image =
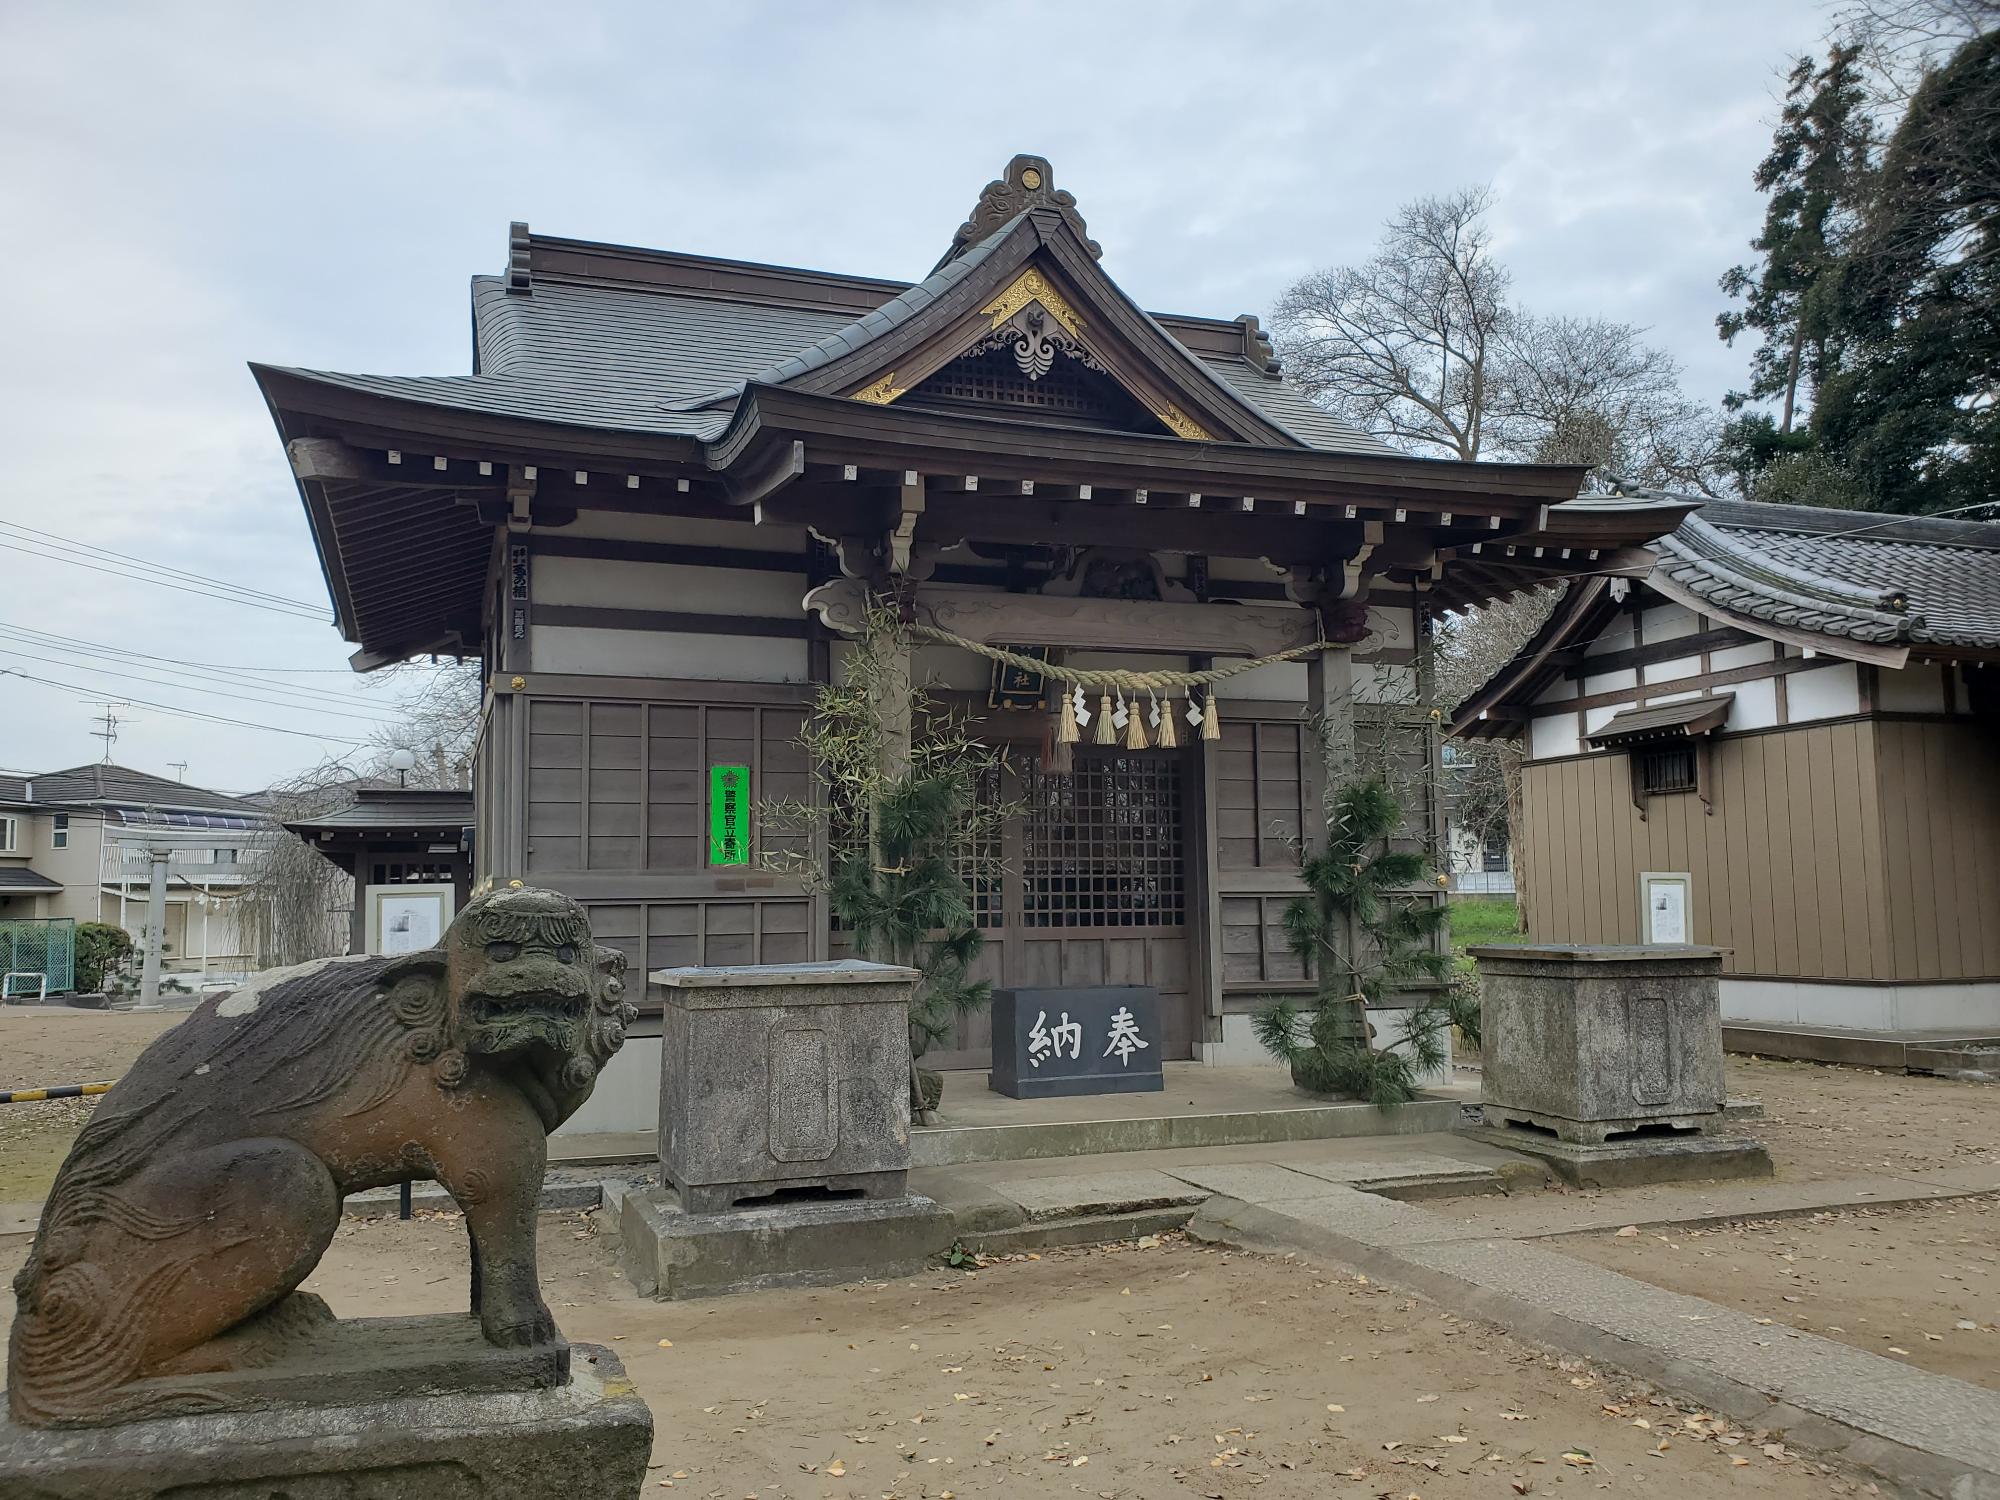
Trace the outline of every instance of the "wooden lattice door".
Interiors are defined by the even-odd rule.
[[[1148,985],[1160,991],[1163,1040],[1168,1060],[1192,1058],[1196,1027],[1191,1000],[1188,901],[1190,870],[1188,755],[1177,751],[1125,752],[1078,747],[1070,773],[1048,772],[1031,760],[1009,768],[993,792],[1022,808],[1002,829],[1003,877],[974,890],[986,941],[976,972],[999,987],[1078,985]],[[975,1068],[990,1063],[990,1020],[983,1012],[964,1023],[952,1049],[925,1059],[930,1066]]]

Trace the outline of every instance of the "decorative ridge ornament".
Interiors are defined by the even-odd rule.
[[[1038,269],[1031,267],[1022,272],[996,299],[981,309],[982,315],[990,319],[992,328],[997,329],[1031,303],[1037,303],[1072,336],[1080,337],[1085,325],[1082,317]]]
[[[1010,160],[1003,177],[987,183],[970,215],[954,234],[951,245],[933,269],[944,266],[1025,211],[1036,208],[1056,209],[1095,259],[1102,256],[1101,246],[1090,238],[1073,194],[1054,188],[1052,167],[1044,157],[1020,153]]]
[[[891,370],[876,381],[852,393],[851,399],[870,404],[884,405],[891,404],[906,392],[906,388],[898,385],[895,371]]]
[[[1172,403],[1168,402],[1155,415],[1176,435],[1189,441],[1213,441],[1212,434]]]

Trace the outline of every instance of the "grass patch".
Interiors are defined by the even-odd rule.
[[[1511,897],[1462,897],[1449,902],[1450,931],[1453,948],[1462,952],[1467,946],[1487,944],[1518,944],[1526,941],[1526,935],[1519,931],[1519,908]]]

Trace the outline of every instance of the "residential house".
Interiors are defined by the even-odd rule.
[[[152,848],[168,850],[163,973],[220,977],[256,968],[255,946],[237,905],[271,824],[258,808],[240,799],[109,763],[31,775],[0,775],[0,921],[63,919],[121,925],[139,941],[146,921]]]

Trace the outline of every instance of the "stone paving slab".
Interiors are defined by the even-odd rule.
[[[1404,1247],[1401,1259],[1592,1327],[1671,1359],[1726,1372],[1736,1381],[1770,1393],[1788,1404],[1898,1443],[2000,1475],[2000,1393],[1803,1332],[1770,1324],[1685,1294],[1671,1292],[1538,1246],[1509,1242],[1458,1242]]]
[[[1199,1204],[1210,1192],[1159,1170],[1139,1170],[999,1179],[990,1185],[995,1192],[1021,1205],[1030,1223],[1088,1215],[1126,1213],[1146,1209]]]
[[[1309,1198],[1334,1193],[1349,1193],[1352,1189],[1293,1168],[1269,1163],[1245,1163],[1214,1166],[1198,1165],[1177,1165],[1167,1169],[1174,1177],[1210,1192],[1248,1201],[1267,1202]]]
[[[1491,1173],[1491,1168],[1468,1160],[1410,1151],[1391,1159],[1363,1160],[1339,1158],[1323,1161],[1302,1161],[1290,1164],[1290,1170],[1331,1182],[1349,1184],[1459,1177],[1479,1173]]]
[[[1255,1200],[1218,1196],[1199,1210],[1189,1226],[1198,1239],[1317,1253],[1414,1290],[1459,1313],[1496,1323],[1519,1335],[1624,1369],[1803,1445],[1841,1455],[1898,1483],[1944,1500],[2000,1500],[2000,1393],[1719,1307],[1520,1240],[1466,1238],[1462,1219],[1330,1183],[1322,1195]]]
[[[1849,1208],[1894,1206],[2000,1192],[2000,1167],[1945,1170],[1922,1178],[1879,1175],[1833,1180],[1806,1181],[1764,1180],[1664,1186],[1605,1195],[1535,1195],[1511,1200],[1443,1205],[1435,1211],[1458,1227],[1454,1238],[1545,1238],[1615,1229],[1629,1225],[1647,1228],[1764,1218],[1784,1218]]]

